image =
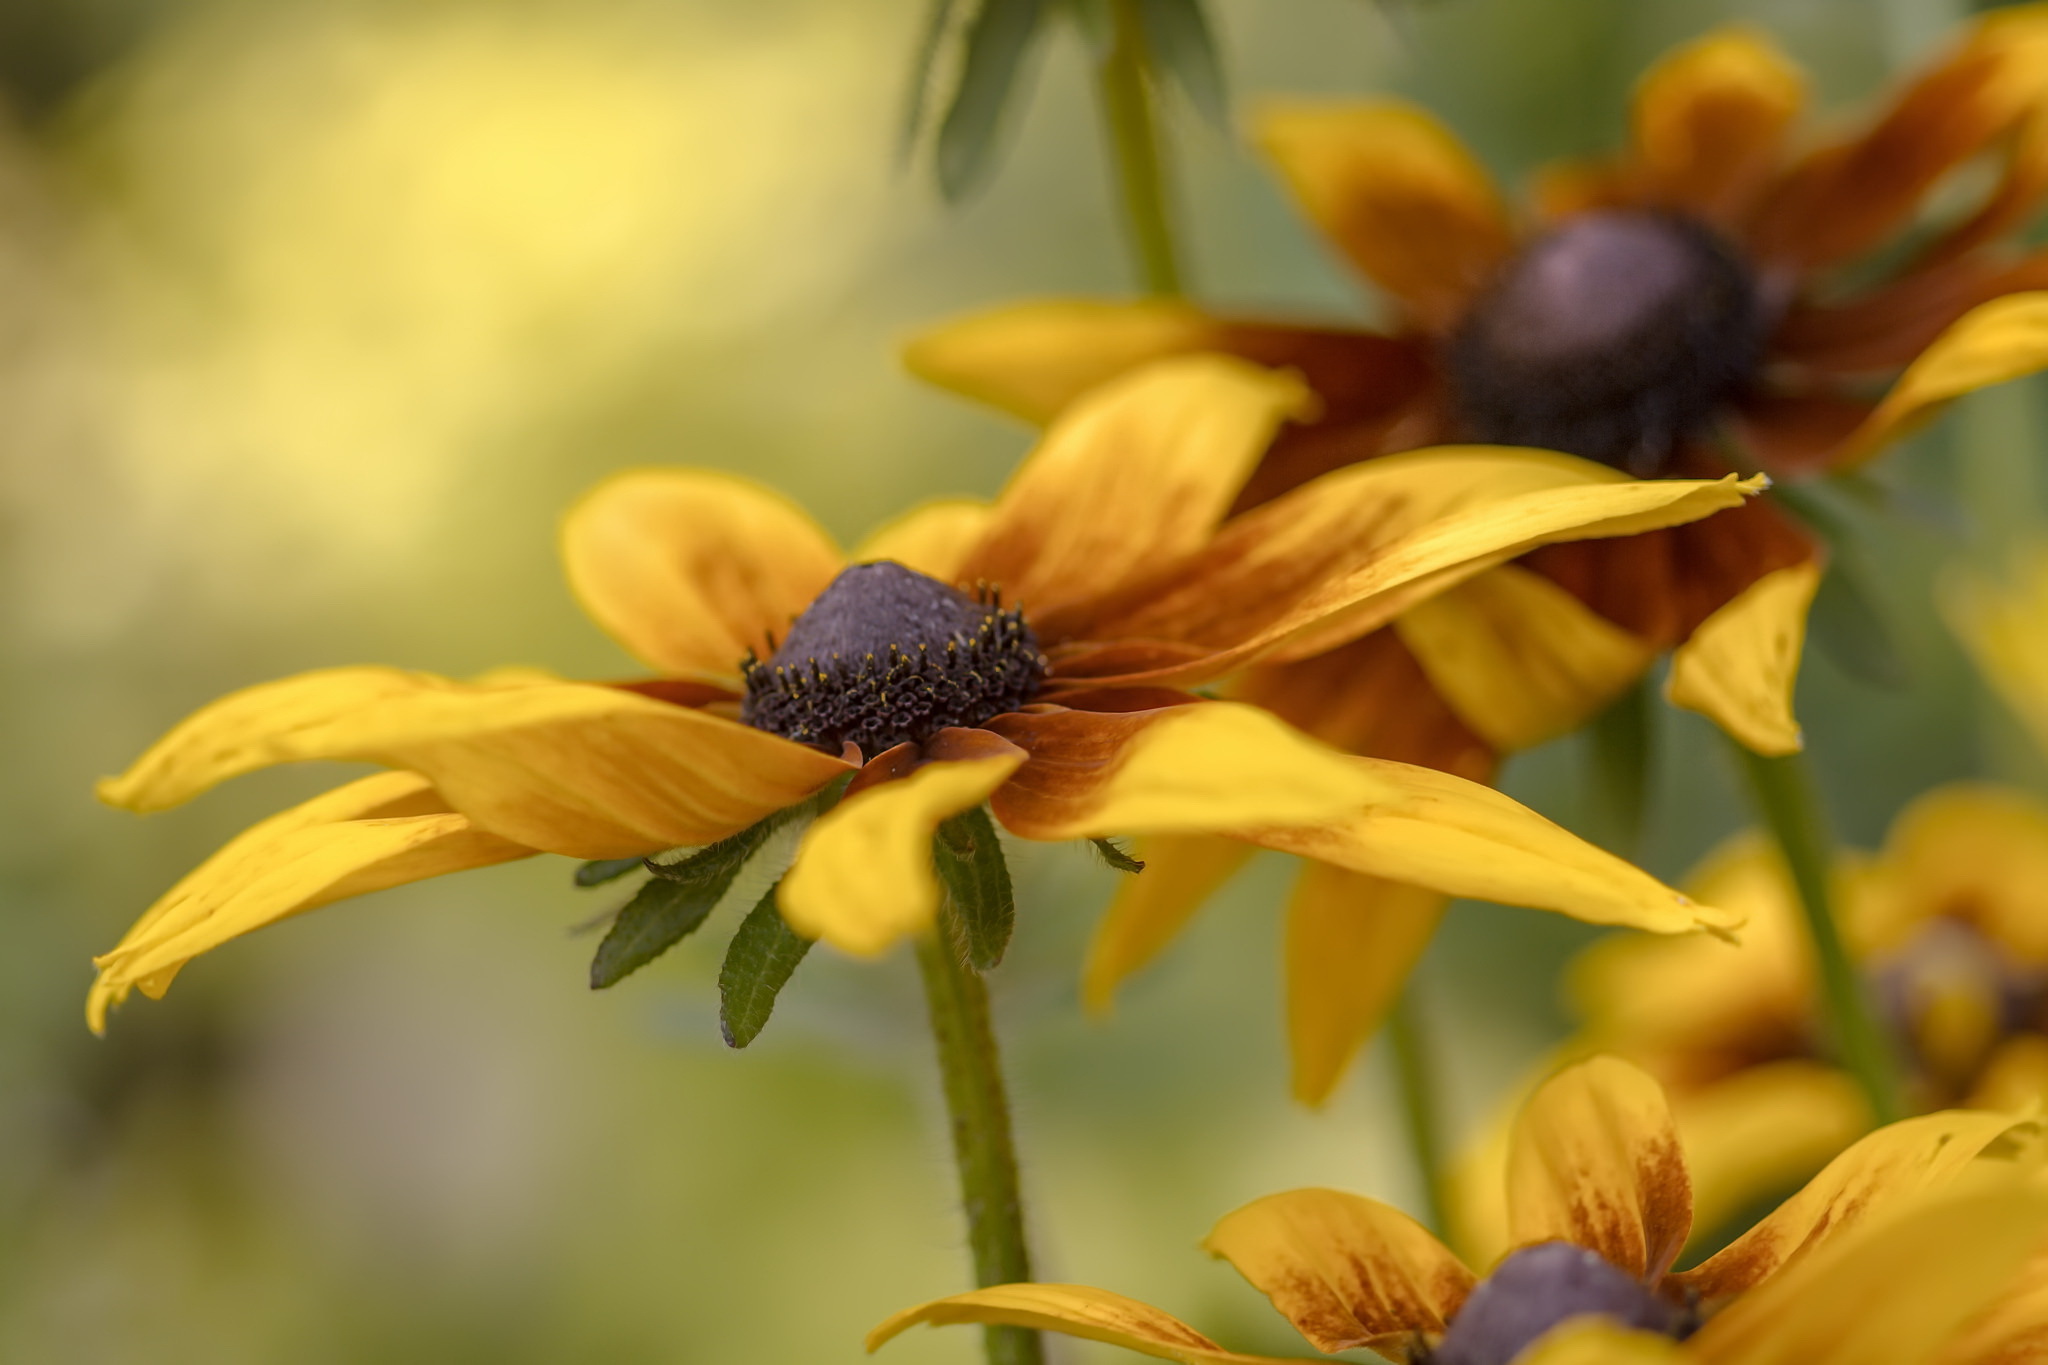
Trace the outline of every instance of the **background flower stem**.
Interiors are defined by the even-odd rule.
[[[1842,1062],[1862,1087],[1876,1124],[1890,1123],[1905,1116],[1896,1055],[1844,946],[1833,905],[1832,840],[1813,780],[1801,756],[1766,757],[1734,744],[1757,807],[1782,852],[1793,879],[1815,953],[1829,1029]]]
[[[981,976],[963,960],[947,913],[934,931],[917,939],[917,954],[940,1066],[978,1287],[1030,1280],[1031,1276],[1014,1144],[986,991]],[[1012,1327],[991,1326],[984,1329],[989,1365],[1043,1365],[1042,1345],[1038,1332]]]
[[[1388,1017],[1387,1034],[1395,1063],[1405,1129],[1425,1201],[1426,1222],[1439,1236],[1448,1234],[1446,1191],[1442,1166],[1443,1146],[1439,1095],[1429,1032],[1418,1001],[1416,983],[1411,979]]]
[[[1183,294],[1183,281],[1168,198],[1155,103],[1156,92],[1147,75],[1144,42],[1135,0],[1111,0],[1115,37],[1099,71],[1099,97],[1111,147],[1128,238],[1146,292],[1171,297]]]

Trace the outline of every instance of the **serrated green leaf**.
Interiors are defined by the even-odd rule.
[[[1224,77],[1212,31],[1198,0],[1137,0],[1137,12],[1150,66],[1171,76],[1200,116],[1219,131],[1229,131],[1229,106]]]
[[[935,162],[940,192],[950,203],[959,201],[980,184],[991,168],[1002,122],[1030,47],[1040,31],[1044,10],[1043,0],[986,0],[968,28],[960,79],[938,133]]]
[[[931,104],[935,69],[944,40],[954,21],[954,14],[964,0],[931,0],[926,19],[909,71],[904,115],[899,143],[899,154],[907,160],[922,134]]]
[[[985,807],[978,807],[944,821],[934,838],[934,856],[939,876],[960,927],[968,960],[977,970],[990,970],[1001,961],[1013,931],[1015,912],[1013,890],[1004,854],[993,823]]]
[[[742,1049],[751,1043],[766,1025],[780,992],[813,944],[790,930],[777,908],[773,887],[752,908],[730,943],[719,976],[721,1030],[728,1046]]]
[[[748,860],[784,822],[782,812],[736,834],[707,847],[672,865],[648,864],[654,874],[620,912],[596,951],[590,970],[591,989],[605,989],[657,958],[701,925],[735,881]]]
[[[595,887],[614,880],[643,866],[644,858],[627,858],[589,861],[579,865],[574,875],[574,885],[583,888]]]
[[[1146,866],[1143,861],[1132,857],[1121,847],[1108,838],[1097,838],[1090,841],[1106,864],[1118,871],[1133,874],[1142,872]]]

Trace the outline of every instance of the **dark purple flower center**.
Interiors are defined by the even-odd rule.
[[[1549,1242],[1511,1252],[1466,1299],[1431,1356],[1432,1365],[1506,1365],[1547,1331],[1572,1317],[1598,1316],[1627,1328],[1682,1338],[1694,1324],[1689,1310],[1660,1296],[1592,1251],[1564,1242]]]
[[[1650,476],[1663,472],[1680,443],[1710,425],[1718,408],[1755,380],[1762,358],[1766,314],[1753,277],[1741,259],[1711,230],[1690,218],[1660,212],[1605,210],[1576,215],[1532,242],[1504,268],[1464,319],[1449,345],[1449,373],[1454,409],[1473,440],[1557,449]]]
[[[1963,919],[1944,917],[1933,919],[1896,950],[1868,964],[1866,971],[1881,1009],[1922,1074],[1945,1099],[1967,1090],[1998,1046],[2013,1033],[2041,1029],[2048,1006],[2048,974],[2019,962],[2003,946]]]
[[[741,666],[747,688],[741,716],[748,724],[837,754],[849,739],[870,757],[905,741],[923,741],[948,726],[973,726],[1025,704],[1037,691],[1047,666],[1020,608],[1003,609],[992,593],[979,600],[899,564],[887,561],[849,566],[810,604],[766,663],[750,655]]]

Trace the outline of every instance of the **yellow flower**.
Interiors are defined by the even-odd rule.
[[[1337,755],[1246,704],[1202,700],[1184,689],[1258,659],[1375,628],[1408,603],[1536,543],[1671,524],[1739,504],[1754,487],[1731,480],[1633,482],[1600,467],[1553,457],[1429,453],[1331,476],[1243,516],[1226,513],[1279,422],[1306,401],[1299,383],[1224,357],[1166,360],[1105,387],[1058,421],[994,503],[933,503],[879,530],[848,559],[800,508],[742,478],[693,470],[632,471],[605,482],[568,513],[562,542],[571,584],[594,618],[662,676],[647,681],[589,684],[518,671],[465,682],[377,666],[323,670],[251,688],[204,707],[99,791],[124,809],[158,811],[256,767],[311,758],[369,761],[395,770],[351,783],[246,831],[159,900],[99,964],[87,1011],[95,1029],[132,988],[159,997],[185,962],[233,936],[346,896],[541,852],[608,860],[721,841],[775,816],[801,836],[774,903],[797,934],[869,956],[931,923],[939,899],[930,850],[939,823],[983,804],[1020,837],[1059,841],[1123,832],[1214,833],[1449,892],[1511,901],[1669,932],[1732,924],[1487,789],[1427,770]],[[845,797],[820,815],[813,798],[843,778]]]
[[[2020,548],[2002,579],[1965,572],[1945,585],[1944,612],[1987,681],[2026,727],[2042,754],[2048,754],[2048,544],[2037,543]]]
[[[1224,1217],[1204,1243],[1260,1289],[1310,1344],[1323,1353],[1366,1347],[1401,1360],[1453,1365],[1559,1365],[1563,1362],[1693,1362],[1700,1365],[1841,1365],[1875,1358],[1904,1365],[1990,1365],[2000,1349],[2048,1329],[2048,1304],[2034,1284],[2044,1269],[2026,1262],[2048,1242],[2048,1191],[2038,1182],[2043,1155],[2038,1122],[1956,1111],[1904,1121],[1868,1136],[1730,1246],[1689,1271],[1671,1270],[1692,1224],[1692,1195],[1678,1131],[1655,1081],[1622,1061],[1600,1057],[1561,1072],[1537,1090],[1517,1120],[1504,1172],[1515,1250],[1480,1275],[1399,1210],[1370,1199],[1326,1189],[1301,1189],[1260,1199]],[[1079,1285],[1013,1284],[943,1298],[892,1316],[869,1336],[870,1351],[915,1323],[1000,1323],[1056,1330],[1190,1365],[1268,1361],[1226,1351],[1167,1314],[1117,1295]]]
[[[1308,219],[1393,305],[1386,332],[1217,314],[1179,303],[1058,300],[1005,307],[939,328],[911,343],[905,359],[921,376],[1039,423],[1093,383],[1161,354],[1218,350],[1301,373],[1322,402],[1314,418],[1287,426],[1238,500],[1248,508],[1337,466],[1455,439],[1549,446],[1665,477],[1721,473],[1735,447],[1742,461],[1793,478],[1856,465],[1962,394],[2048,364],[2048,292],[2048,254],[2012,257],[2007,241],[2048,187],[2048,11],[2029,5],[1985,17],[1861,131],[1795,154],[1791,136],[1805,97],[1803,76],[1763,35],[1742,27],[1717,32],[1668,54],[1638,85],[1629,150],[1612,161],[1548,169],[1521,224],[1475,159],[1425,111],[1394,101],[1274,104],[1258,118],[1255,135]],[[1488,780],[1501,756],[1570,731],[1611,703],[1667,650],[1675,650],[1668,694],[1758,752],[1781,755],[1801,747],[1791,699],[1821,561],[1816,542],[1778,500],[1765,498],[1706,523],[1541,550],[1429,600],[1381,634],[1254,671],[1236,693],[1338,747]],[[1297,1094],[1321,1099],[1382,1012],[1382,978],[1399,979],[1442,912],[1439,900],[1330,873],[1304,880],[1289,915],[1289,992]],[[1102,1009],[1120,980],[1150,958],[1241,857],[1215,841],[1176,840],[1140,850],[1161,876],[1131,887],[1106,921],[1088,970],[1088,998]],[[1988,151],[2003,157],[2003,174],[1982,204],[1854,298],[1834,292],[1833,270],[1901,234],[1948,172]],[[1896,377],[1881,401],[1862,396],[1872,377]]]
[[[1828,1054],[1809,943],[1794,890],[1774,849],[1752,834],[1732,842],[1687,881],[1688,891],[1747,918],[1741,948],[1707,953],[1625,934],[1596,944],[1573,964],[1568,988],[1583,1025],[1564,1055],[1615,1054],[1643,1067],[1666,1088],[1691,1160],[1702,1232],[1712,1232],[1740,1210],[1805,1178],[1871,1126],[1861,1090]],[[1844,937],[1908,1063],[1910,1097],[1920,1110],[1955,1105],[2031,1112],[2048,1102],[2048,805],[2021,792],[1989,785],[1959,784],[1932,790],[1901,813],[1875,857],[1845,858],[1836,873]],[[1490,1194],[1483,1147],[1461,1209],[1463,1245],[1481,1252],[1500,1246],[1505,1221]]]

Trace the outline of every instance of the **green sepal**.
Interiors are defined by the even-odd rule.
[[[786,818],[782,811],[743,831],[706,847],[675,864],[647,864],[654,874],[618,915],[596,952],[590,970],[591,989],[605,989],[662,955],[683,938],[696,930],[728,891],[746,863]]]
[[[1132,874],[1141,873],[1146,865],[1144,861],[1134,858],[1113,840],[1106,838],[1096,838],[1089,841],[1105,863],[1117,871]]]
[[[1137,15],[1150,66],[1171,76],[1198,114],[1220,132],[1229,131],[1229,103],[1222,69],[1212,32],[1198,0],[1137,0]]]
[[[937,831],[933,844],[937,872],[959,926],[967,960],[976,970],[989,971],[1001,961],[1013,932],[1015,913],[1013,890],[1006,861],[994,824],[985,807],[977,807],[946,820]]]
[[[938,130],[935,165],[940,192],[948,202],[958,202],[980,184],[991,168],[1004,117],[1028,53],[1042,26],[1044,0],[986,0],[969,25],[959,82]]]
[[[645,860],[639,857],[589,861],[579,865],[574,874],[574,883],[577,887],[590,888],[610,882],[642,867]]]
[[[748,1047],[767,1023],[779,994],[813,944],[790,929],[777,908],[775,887],[770,889],[751,910],[730,942],[719,976],[721,1030],[726,1043],[735,1049]]]

